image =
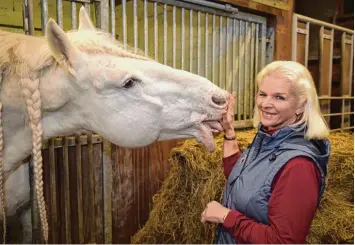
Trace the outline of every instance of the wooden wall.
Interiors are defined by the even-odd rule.
[[[43,151],[45,195],[50,231],[49,243],[130,243],[130,237],[134,235],[138,229],[144,225],[148,218],[152,205],[152,198],[160,188],[170,167],[168,160],[171,149],[178,144],[176,140],[155,143],[147,147],[136,149],[129,149],[111,145],[111,156],[105,156],[104,146],[99,136],[87,140],[87,143],[78,144],[78,139],[75,145],[69,143],[71,137],[51,139]],[[107,162],[104,157],[109,157]]]

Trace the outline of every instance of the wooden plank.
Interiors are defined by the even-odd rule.
[[[57,193],[58,198],[57,205],[58,211],[57,209],[58,219],[58,243],[66,243],[65,232],[65,206],[64,202],[65,198],[64,188],[60,188],[63,186],[64,180],[64,168],[63,164],[62,164],[64,160],[63,155],[63,150],[60,148],[55,148],[55,161],[57,164],[57,173],[56,171],[58,194]]]
[[[50,155],[48,156],[50,177],[49,183],[50,189],[50,202],[46,202],[49,207],[48,213],[50,213],[50,222],[51,220],[50,226],[51,230],[50,234],[52,243],[59,243],[58,236],[58,219],[57,196],[57,170],[55,154],[54,145],[54,139],[51,139],[50,141],[48,153]]]
[[[297,32],[297,38],[296,42],[297,48],[296,57],[296,61],[304,65],[305,65],[306,53],[306,40],[307,36],[303,33]],[[297,28],[300,28],[306,30],[306,24],[301,22],[298,22],[297,24]]]
[[[46,183],[50,183],[50,179],[51,175],[50,171],[49,152],[49,150],[42,150],[43,168],[43,182]],[[44,184],[43,188],[44,194],[44,198],[46,206],[46,210],[47,214],[51,214],[52,213],[51,204],[52,193],[51,192],[51,185],[47,184]],[[51,215],[47,215],[48,222],[48,226],[49,230],[52,230],[52,224],[53,224]],[[48,242],[53,244],[53,236],[50,231],[49,233]]]
[[[68,161],[69,167],[68,165],[69,171],[69,185],[70,189],[68,194],[70,195],[70,210],[71,238],[71,242],[76,244],[79,243],[79,239],[78,218],[79,211],[78,203],[78,199],[79,199],[76,176],[77,169],[76,158],[76,148],[71,146],[68,146]],[[69,140],[67,136],[66,139],[67,144],[69,144]]]
[[[82,168],[82,149],[81,138],[78,134],[75,138],[75,162],[76,170],[74,175],[72,176],[75,176],[76,184],[77,196],[76,200],[77,200],[77,222],[78,242],[76,242],[81,244],[84,243],[84,226],[83,222],[84,218],[83,219],[84,214],[83,203],[83,189]]]
[[[320,46],[319,61],[319,77],[318,94],[321,96],[331,96],[332,67],[333,49],[333,40],[334,32],[329,30],[324,29],[322,26],[319,33]],[[320,101],[320,105],[322,113],[326,114],[330,114],[330,102],[331,101],[327,100]],[[324,38],[324,34],[333,36],[331,40]],[[329,123],[330,119],[329,117],[326,117],[326,121]]]
[[[341,95],[344,96],[351,96],[352,84],[353,79],[352,72],[353,47],[352,43],[352,39],[353,37],[345,33],[342,34],[341,57],[341,81],[340,85]],[[354,100],[345,100],[343,103],[343,112],[350,112],[351,110],[351,104]],[[351,122],[350,121],[350,115],[344,115],[342,118],[342,122],[341,127],[349,127]]]
[[[95,217],[94,215],[95,223],[95,243],[99,243],[100,244],[104,243],[104,219],[103,186],[103,177],[102,154],[102,148],[103,148],[102,144],[94,144],[93,147],[93,153],[94,175],[94,203]]]
[[[62,183],[64,187],[63,189],[64,193],[64,201],[65,221],[65,239],[66,243],[72,243],[71,236],[71,215],[70,194],[70,188],[69,167],[69,160],[68,143],[65,137],[63,138],[64,144],[64,145],[62,149],[63,153],[63,160],[62,164],[63,168],[63,183]]]
[[[136,215],[132,210],[133,201],[134,199],[133,174],[133,150],[123,148],[113,145],[111,150],[114,152],[112,160],[115,164],[112,171],[113,177],[112,211],[112,243],[130,243],[130,238],[129,234],[132,233],[133,222]]]
[[[104,225],[105,239],[104,243],[107,244],[111,244],[112,242],[112,195],[113,191],[112,187],[113,167],[113,163],[112,158],[113,154],[112,149],[112,144],[108,140],[104,140],[103,143],[103,175],[104,181],[103,179],[104,185]]]
[[[87,243],[93,243],[93,224],[94,218],[93,199],[94,189],[90,180],[92,170],[91,169],[89,157],[90,153],[89,152],[89,145],[84,145],[86,146],[82,146],[82,175],[83,197],[83,208],[82,208],[84,212],[83,220],[84,236],[84,242]]]

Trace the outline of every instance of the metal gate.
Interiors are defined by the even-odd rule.
[[[65,30],[77,27],[77,16],[80,5],[84,5],[96,22],[96,26],[109,32],[126,46],[131,46],[136,51],[140,51],[161,63],[206,77],[220,87],[237,93],[235,112],[236,127],[250,127],[252,123],[253,110],[256,91],[255,76],[264,65],[272,60],[273,48],[273,32],[267,39],[266,18],[242,12],[228,4],[217,4],[212,1],[196,0],[177,1],[167,0],[130,0],[73,0],[69,1],[55,0],[24,0],[24,30],[29,35],[44,34],[45,26],[49,17],[56,19],[59,25]],[[138,150],[126,150],[111,144],[97,135],[74,137],[52,138],[43,146],[44,164],[45,197],[49,215],[50,243],[130,243],[130,237],[148,220],[153,196],[159,189],[167,171],[168,155],[175,142],[162,142]],[[38,219],[33,219],[33,241],[40,241],[39,223]],[[41,16],[34,15],[34,3],[41,6]],[[132,190],[129,194],[121,189]],[[37,210],[33,209],[34,218]]]

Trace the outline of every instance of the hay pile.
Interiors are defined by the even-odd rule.
[[[332,146],[331,154],[329,164],[328,181],[326,191],[323,199],[320,204],[320,207],[312,224],[311,231],[307,239],[308,243],[316,244],[325,243],[348,243],[354,244],[354,207],[353,203],[354,199],[354,141],[353,134],[339,133],[332,133],[329,138],[331,142]]]
[[[168,175],[159,193],[153,197],[153,207],[146,225],[132,237],[132,243],[209,243],[213,242],[216,225],[209,225],[203,226],[199,219],[202,211],[207,203],[213,200],[221,201],[225,182],[222,165],[222,149],[223,140],[221,136],[216,138],[217,150],[212,154],[207,152],[202,145],[193,140],[188,140],[171,152],[170,162],[172,166]],[[334,133],[329,137],[332,144],[332,152],[329,167],[329,177],[327,190],[312,226],[311,232],[307,239],[308,243],[353,243],[353,172],[354,168],[353,155],[353,135],[348,134]],[[255,130],[236,133],[242,150],[251,142],[255,134]]]

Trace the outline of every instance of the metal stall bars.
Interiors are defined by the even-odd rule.
[[[44,182],[49,184],[45,186],[45,197],[49,215],[50,243],[79,243],[100,241],[105,242],[103,233],[85,232],[85,230],[94,230],[100,226],[109,240],[111,233],[109,219],[103,215],[106,223],[97,219],[92,219],[103,209],[106,215],[111,208],[109,201],[100,207],[101,200],[107,196],[111,195],[110,182],[112,182],[111,169],[111,143],[97,135],[85,135],[75,137],[53,138],[43,145],[44,165]],[[115,1],[110,0],[41,0],[41,26],[35,29],[41,29],[44,35],[49,14],[56,20],[60,27],[66,29],[76,29],[79,6],[84,5],[89,14],[95,13],[96,27],[109,32],[109,16],[111,16],[111,34],[115,36]],[[32,182],[33,174],[32,167],[30,172],[32,205],[32,239],[34,243],[42,242],[39,217],[34,190]],[[35,30],[34,17],[33,0],[23,0],[23,27],[26,34],[33,35]],[[83,183],[87,183],[90,191],[102,194],[96,195],[83,195]],[[91,219],[85,219],[84,208],[88,211]],[[69,14],[63,12],[64,6],[70,10]],[[72,194],[73,186],[76,190],[74,200]],[[76,177],[70,181],[69,175],[74,171],[71,175]],[[63,188],[58,187],[59,182],[64,184]],[[77,220],[72,227],[73,216]],[[95,184],[94,180],[101,180],[99,184]],[[70,25],[63,25],[70,19]],[[103,194],[97,188],[103,188]],[[75,162],[75,165],[70,165],[69,162]],[[86,169],[81,169],[82,164]]]
[[[319,35],[319,72],[318,91],[321,108],[324,116],[330,123],[330,117],[340,116],[341,120],[340,127],[330,129],[333,131],[342,131],[352,129],[355,127],[350,124],[350,115],[355,114],[351,109],[351,104],[354,98],[352,94],[353,70],[353,30],[297,14],[293,14],[292,46],[292,60],[296,61],[308,67],[309,57],[309,47],[310,25],[315,25],[320,26]],[[341,32],[341,70],[340,93],[341,96],[332,96],[334,89],[332,81],[333,69],[333,60],[334,32],[336,31]],[[341,100],[341,113],[331,113],[331,100]]]
[[[266,18],[259,16],[242,12],[228,4],[218,4],[210,1],[198,0],[175,1],[167,0],[133,1],[122,0],[116,11],[122,16],[122,26],[115,31],[123,43],[145,51],[145,53],[160,62],[178,69],[184,69],[207,78],[220,87],[232,92],[237,91],[237,98],[235,111],[236,127],[250,127],[252,123],[254,100],[256,91],[255,76],[266,63]],[[269,45],[269,54],[273,53],[273,45]],[[269,55],[267,62],[272,62],[272,56]],[[137,14],[145,19],[137,19]],[[131,23],[126,20],[133,20],[133,29]],[[273,41],[273,35],[268,39]],[[131,32],[131,37],[126,34]]]
[[[51,1],[41,0],[41,27],[47,22],[49,13],[55,13],[58,22],[68,29],[69,23],[73,29],[77,27],[77,4],[83,4],[90,12],[96,16],[97,26],[105,30],[109,28],[109,19],[111,19],[111,33],[122,41],[125,47],[131,45],[136,51],[140,49],[160,62],[181,69],[185,69],[210,79],[217,85],[230,91],[236,91],[238,95],[235,111],[236,119],[236,127],[250,127],[254,104],[253,100],[256,92],[255,77],[258,71],[265,65],[266,48],[266,18],[241,12],[231,6],[200,0],[178,1],[167,0],[141,1],[134,0],[130,1],[122,0],[114,9],[114,1],[103,0],[99,1],[82,0],[70,1]],[[45,182],[52,184],[46,185],[47,201],[51,218],[50,223],[50,241],[59,243],[104,243],[113,243],[112,234],[124,233],[125,229],[121,230],[114,226],[117,222],[113,219],[113,172],[111,162],[111,144],[96,135],[71,138],[52,139],[44,147],[44,160],[49,162],[47,172]],[[27,14],[27,34],[32,28],[31,14]],[[143,225],[144,219],[135,222],[131,227]],[[118,21],[117,25],[112,22],[116,17],[122,17],[122,21]],[[63,188],[58,188],[59,182],[64,184]],[[94,187],[94,179],[99,181]],[[62,11],[69,8],[70,12]],[[67,194],[70,188],[72,194]],[[76,176],[70,180],[69,176]],[[73,166],[70,162],[76,162]]]

